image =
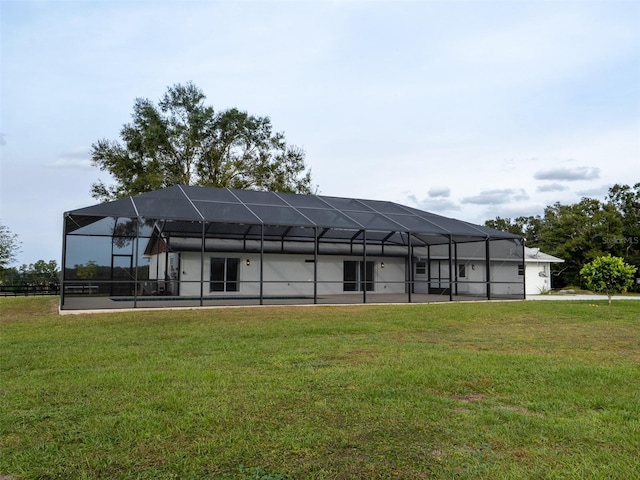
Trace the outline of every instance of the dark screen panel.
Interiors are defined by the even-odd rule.
[[[249,208],[261,218],[264,224],[277,225],[308,226],[315,226],[312,222],[296,211],[294,208],[288,207],[265,206],[259,205],[253,205]]]
[[[362,200],[362,202],[370,208],[378,212],[386,214],[392,213],[399,214],[408,214],[407,210],[403,206],[390,202],[371,200]]]
[[[193,201],[196,207],[205,218],[205,221],[231,223],[260,223],[260,219],[255,215],[246,207],[240,204],[221,203],[217,203],[202,201]]]
[[[287,203],[295,207],[312,208],[317,208],[324,209],[331,208],[327,203],[323,201],[318,197],[314,195],[303,195],[287,193],[277,193],[277,195],[283,199]]]
[[[233,194],[237,196],[242,203],[256,205],[286,206],[286,203],[272,192],[268,192],[247,190],[232,190]]]
[[[188,197],[192,200],[196,200],[214,202],[235,203],[239,203],[236,198],[229,190],[221,188],[214,188],[190,186],[183,186],[182,188]]]
[[[413,215],[404,215],[388,214],[387,216],[392,220],[403,225],[411,231],[425,233],[448,233],[447,231],[432,224],[425,220]]]
[[[140,216],[167,219],[187,219],[200,220],[201,217],[187,198],[179,199],[140,197],[135,197],[135,203]]]
[[[407,230],[404,225],[400,224],[396,221],[391,220],[382,215],[376,213],[350,212],[349,215],[362,224],[369,230],[382,230],[391,232],[392,231],[405,231]]]
[[[317,225],[323,227],[348,228],[362,228],[362,225],[354,221],[344,214],[336,210],[328,209],[297,208],[299,211]]]
[[[344,211],[360,211],[369,212],[373,210],[358,200],[346,198],[336,197],[320,197],[336,209]]]

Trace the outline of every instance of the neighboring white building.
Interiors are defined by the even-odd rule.
[[[525,275],[526,295],[534,295],[546,292],[553,288],[552,282],[551,267],[551,263],[564,263],[564,260],[542,252],[537,248],[533,248],[525,247]]]

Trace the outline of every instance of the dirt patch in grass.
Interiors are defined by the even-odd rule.
[[[471,403],[480,401],[484,399],[485,399],[485,394],[475,392],[473,393],[454,395],[452,398],[459,401],[466,403]]]

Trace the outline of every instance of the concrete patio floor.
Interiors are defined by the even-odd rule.
[[[139,310],[199,308],[215,308],[249,306],[260,306],[259,298],[253,297],[244,299],[240,298],[217,298],[205,297],[201,306],[199,298],[170,297],[139,297],[135,300],[131,297],[117,297],[85,295],[83,296],[66,296],[64,309],[59,313],[66,314],[82,313],[100,311],[119,311],[132,309]],[[364,303],[362,294],[346,295],[342,294],[318,296],[316,305],[352,305]],[[385,294],[367,293],[366,304],[409,304],[408,294]],[[314,305],[313,298],[297,297],[288,298],[284,297],[264,297],[262,306],[303,305]],[[450,303],[449,294],[412,294],[410,304]],[[453,295],[453,302],[487,301],[486,296]],[[508,298],[496,298],[496,300],[521,300],[521,297],[512,296]]]
[[[260,306],[259,299],[255,297],[245,298],[217,298],[205,297],[201,306],[200,299],[177,297],[139,297],[134,301],[132,297],[86,296],[67,296],[65,300],[65,308],[60,310],[60,314],[76,314],[92,312],[169,309],[214,308]],[[263,299],[263,306],[346,305],[364,304],[362,294],[350,295],[333,295],[319,296],[315,305],[312,298],[297,297],[293,298],[280,297],[272,298],[267,297]],[[490,300],[483,296],[454,295],[451,303],[448,294],[411,294],[411,304],[452,303],[461,302],[506,301],[524,300],[520,296],[500,297],[495,297]],[[528,295],[526,301],[607,301],[607,295],[566,294],[568,295]],[[407,294],[386,294],[368,293],[366,304],[409,304]],[[613,301],[626,300],[640,300],[640,295],[632,296],[626,296],[618,295],[613,297]]]

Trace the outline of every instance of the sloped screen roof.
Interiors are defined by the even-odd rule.
[[[457,237],[519,239],[519,236],[423,211],[391,202],[311,195],[187,186],[173,186],[167,188],[68,212],[66,216],[83,221],[73,223],[78,226],[90,223],[90,217],[140,217],[166,220],[201,221],[215,223],[294,227],[310,227],[377,232],[409,232],[421,236],[439,235],[444,236],[452,235]],[[74,231],[74,226],[68,223],[69,231]]]

